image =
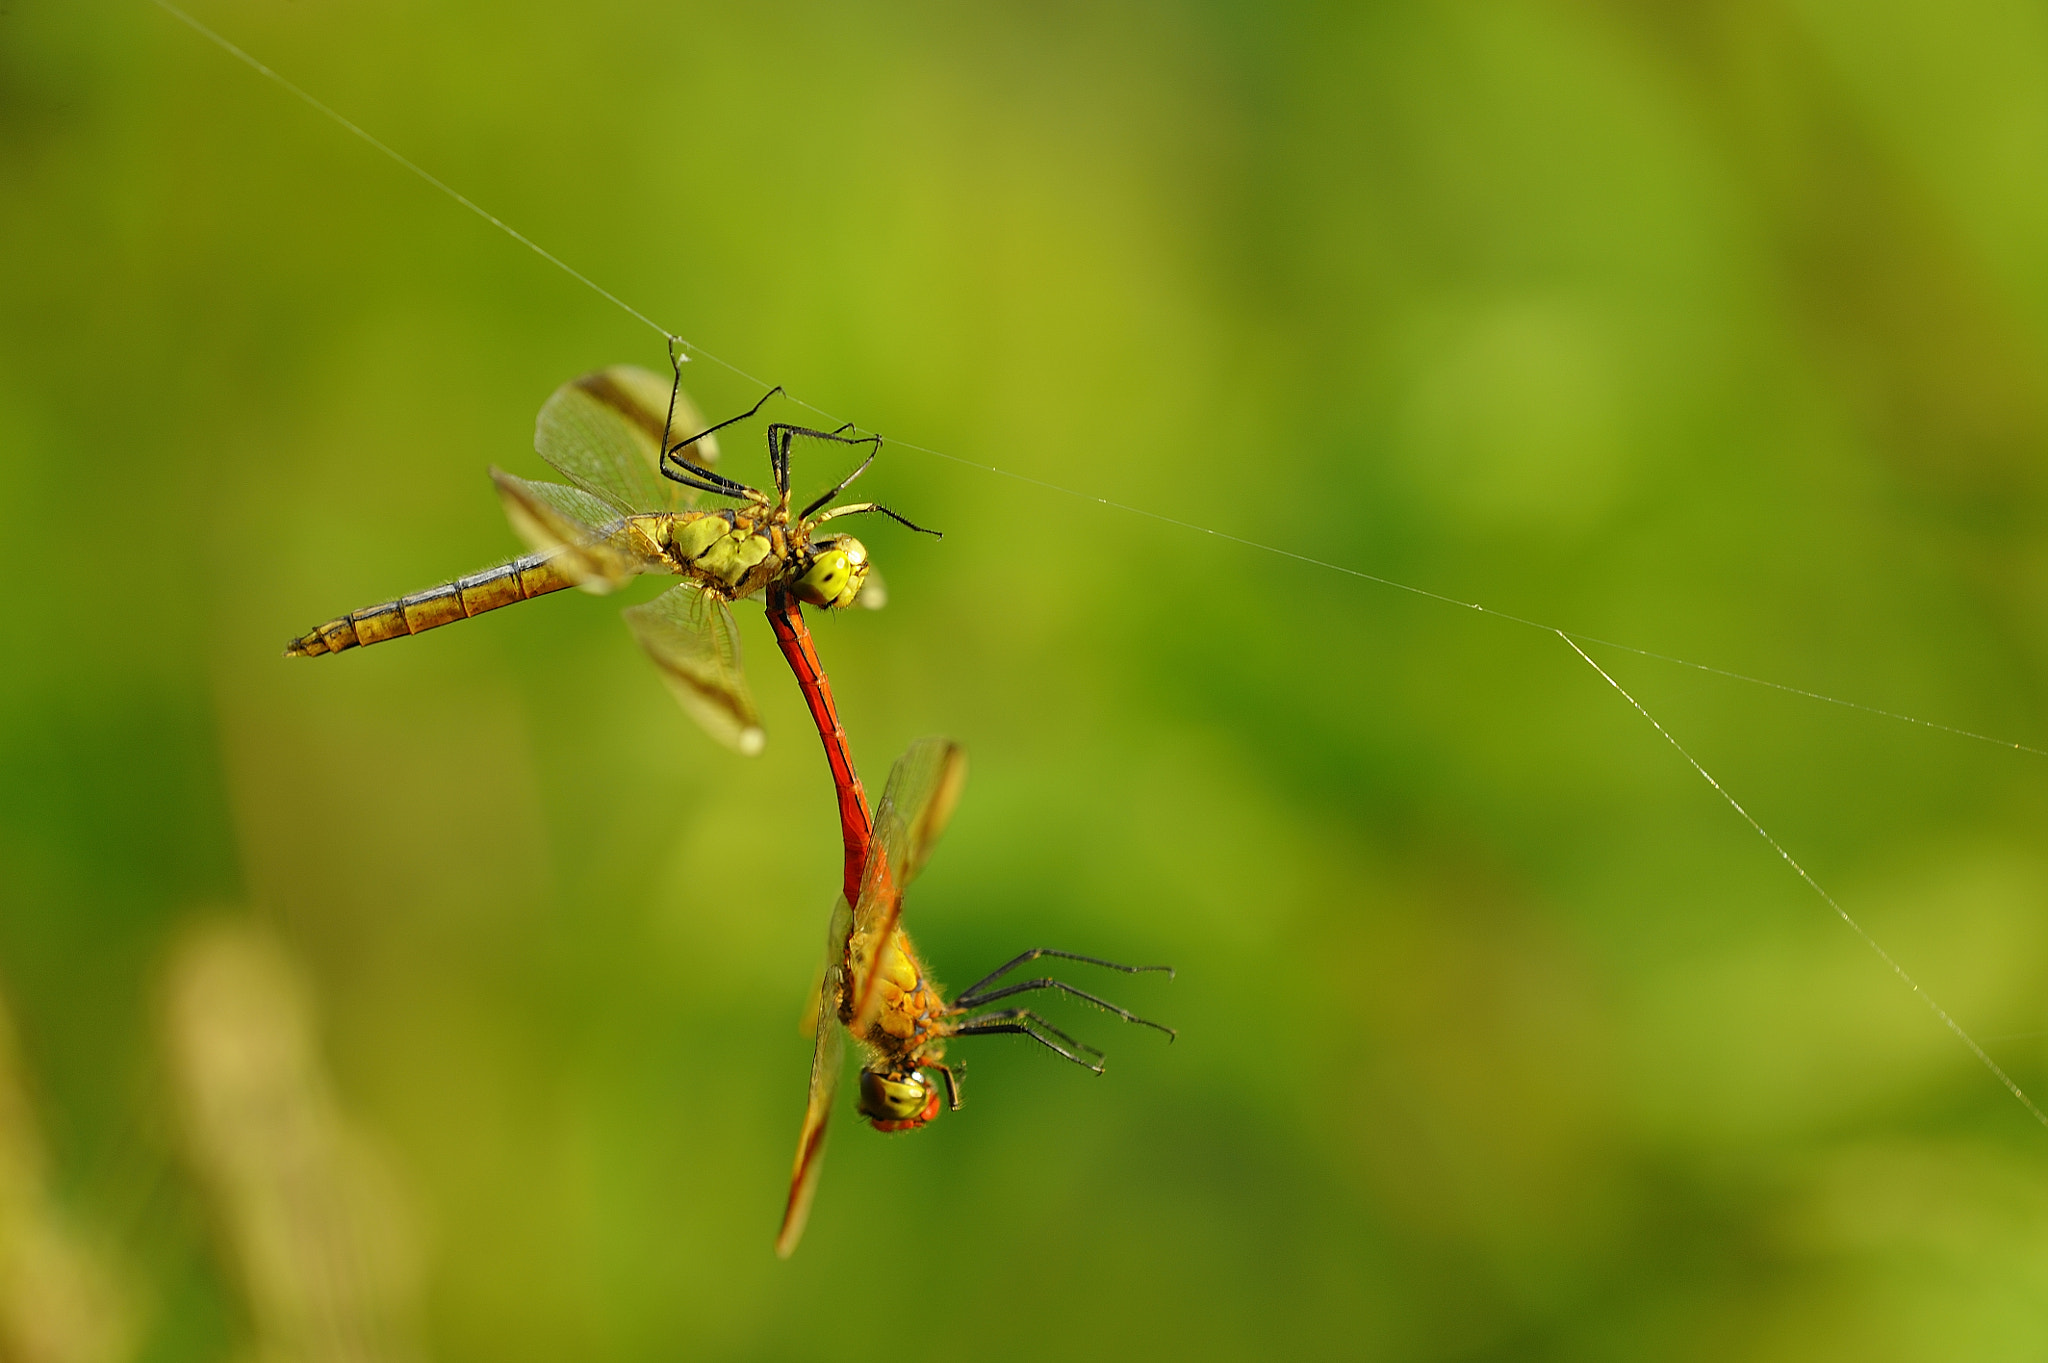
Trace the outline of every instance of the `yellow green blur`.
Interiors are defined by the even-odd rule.
[[[121,1303],[113,1357],[164,1363],[278,1356],[220,1171],[186,1134],[171,999],[212,914],[261,925],[303,995],[322,1107],[352,1140],[304,1168],[360,1167],[412,1229],[379,1244],[420,1359],[986,1360],[2036,1360],[2048,1354],[2048,1135],[1651,728],[1553,635],[1225,540],[1229,534],[1530,619],[2043,748],[2048,739],[2048,19],[2016,0],[1759,0],[1746,4],[738,4],[181,0],[227,36],[653,319],[747,372],[687,364],[688,391],[710,421],[747,410],[772,382],[888,441],[849,493],[946,530],[944,542],[862,518],[892,600],[872,616],[807,613],[871,794],[908,741],[941,731],[972,750],[975,786],[909,908],[922,962],[956,986],[1039,944],[1180,968],[1174,981],[1047,970],[1181,1029],[1172,1046],[1072,1000],[1045,1011],[1110,1057],[1099,1079],[1017,1037],[958,1040],[966,1106],[912,1139],[881,1140],[843,1106],[802,1252],[773,1258],[811,1050],[797,1030],[840,875],[836,808],[809,717],[754,603],[734,608],[768,747],[740,760],[682,715],[609,604],[572,591],[315,665],[276,656],[295,630],[519,554],[484,470],[553,479],[531,448],[535,413],[559,383],[618,362],[667,373],[667,342],[147,4],[9,4],[0,24],[0,539],[10,564],[0,644],[0,985],[12,1025],[33,1219]],[[2027,1089],[2048,1096],[2048,759],[1584,644]],[[794,505],[833,486],[865,451],[797,447]],[[721,430],[720,473],[771,487],[759,424]],[[109,1347],[87,1314],[67,1357]],[[292,1260],[346,1291],[345,1261]]]

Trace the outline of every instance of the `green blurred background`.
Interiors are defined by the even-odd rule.
[[[833,799],[815,740],[756,608],[739,611],[771,745],[751,762],[712,746],[677,710],[607,603],[568,595],[384,650],[287,664],[280,646],[316,622],[511,553],[487,466],[533,475],[532,416],[559,381],[611,362],[663,363],[659,338],[141,0],[0,5],[0,514],[12,570],[0,630],[0,984],[15,1043],[0,1059],[0,1351],[19,1359],[1235,1358],[2018,1359],[2048,1354],[2048,1135],[1648,726],[1554,636],[898,447],[863,487],[948,537],[863,527],[894,592],[886,612],[812,620],[872,789],[911,737],[944,731],[973,753],[967,799],[910,907],[920,946],[954,985],[1037,943],[1180,967],[1109,991],[1182,1029],[1174,1046],[1081,1009],[1057,1014],[1112,1055],[1099,1081],[1013,1038],[973,1044],[966,1110],[896,1139],[840,1118],[808,1239],[790,1264],[771,1257],[809,1061],[797,1024],[838,875]],[[752,373],[892,437],[1520,615],[2033,745],[2048,743],[2048,16],[2017,0],[1347,6],[192,2],[198,16],[655,318]],[[2048,1091],[2048,762],[1609,649],[1595,654],[2020,1081]],[[743,410],[756,384],[704,362],[688,378],[707,412]],[[729,471],[763,475],[750,435],[727,444]]]

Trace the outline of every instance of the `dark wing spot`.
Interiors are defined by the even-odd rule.
[[[658,444],[662,441],[664,434],[662,423],[666,415],[649,412],[611,378],[607,371],[584,376],[577,381],[577,385],[596,399],[615,410],[643,431],[651,442]]]

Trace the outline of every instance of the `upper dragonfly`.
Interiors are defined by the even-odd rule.
[[[574,486],[530,481],[492,469],[511,526],[535,551],[466,577],[330,620],[288,644],[287,657],[316,656],[414,634],[573,585],[603,595],[644,573],[678,574],[681,584],[622,614],[684,708],[713,736],[744,754],[758,753],[765,738],[741,666],[730,602],[766,591],[778,635],[810,698],[812,683],[784,635],[799,601],[829,608],[881,604],[880,583],[864,546],[850,534],[816,534],[823,524],[843,516],[876,512],[922,533],[938,535],[873,502],[832,506],[879,453],[880,438],[771,422],[766,435],[775,497],[715,472],[717,431],[754,416],[778,388],[740,415],[707,428],[680,386],[633,366],[615,366],[566,383],[548,399],[537,419],[536,450]],[[870,448],[853,472],[799,510],[791,510],[790,450],[798,437]],[[737,500],[735,507],[701,510],[693,505],[700,491]],[[820,717],[828,754],[834,745]]]
[[[1050,956],[1129,973],[1172,972],[1169,966],[1129,966],[1051,948],[1028,949],[949,1001],[928,974],[901,923],[904,891],[921,871],[957,802],[965,777],[965,753],[948,739],[919,740],[896,762],[873,820],[872,842],[854,908],[842,897],[831,920],[816,1015],[816,1038],[808,1098],[776,1251],[783,1258],[795,1251],[817,1187],[823,1146],[842,1067],[844,1037],[851,1035],[863,1056],[857,1109],[877,1131],[917,1130],[938,1115],[941,1096],[926,1070],[941,1076],[951,1108],[960,1108],[959,1066],[944,1059],[947,1038],[999,1034],[1022,1035],[1099,1074],[1103,1052],[1072,1037],[1027,1007],[990,1008],[998,1001],[1037,991],[1060,991],[1135,1023],[1175,1036],[1174,1030],[1049,976],[1001,984],[1019,966]]]

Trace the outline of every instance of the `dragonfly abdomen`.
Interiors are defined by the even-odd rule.
[[[518,602],[576,585],[554,565],[554,552],[525,556],[469,576],[390,601],[363,608],[323,624],[287,645],[286,657],[317,656],[418,633]]]

